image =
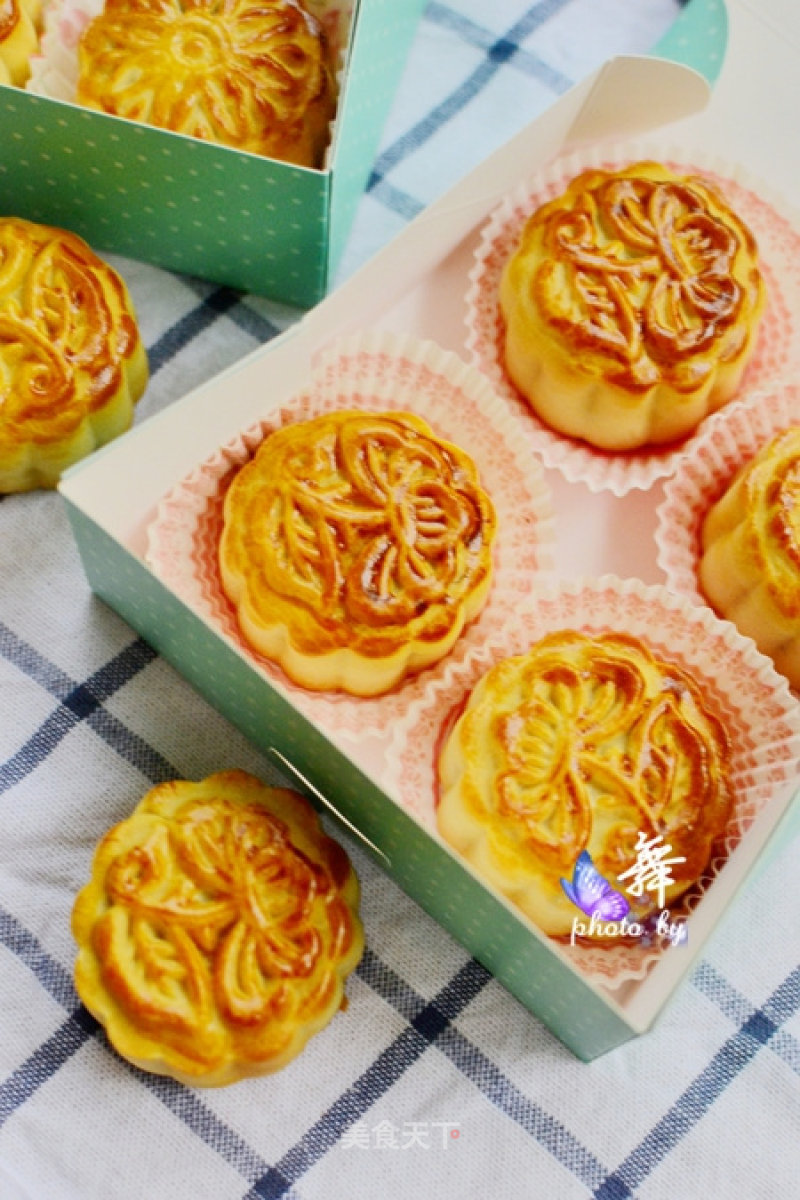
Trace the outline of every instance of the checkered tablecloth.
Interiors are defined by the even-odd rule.
[[[391,882],[354,842],[346,842],[361,879],[368,950],[349,986],[349,1007],[281,1074],[215,1091],[193,1090],[133,1068],[117,1057],[73,990],[69,915],[75,894],[87,879],[94,843],[158,781],[239,766],[272,780],[272,767],[88,589],[58,494],[31,494],[0,501],[0,1200],[237,1200],[241,1198],[536,1197],[545,1200],[688,1200],[734,1196],[755,1200],[800,1196],[800,984],[796,847],[786,847],[748,884],[653,1032],[588,1065],[581,1063]],[[350,273],[441,192],[608,55],[649,49],[680,11],[676,0],[429,0],[345,256],[341,275]],[[296,312],[127,260],[115,260],[134,294],[153,374],[136,420],[143,421],[296,320]]]

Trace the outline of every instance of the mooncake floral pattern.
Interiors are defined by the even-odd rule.
[[[423,423],[409,414],[368,414],[345,412],[318,417],[312,423],[290,426],[272,436],[234,482],[228,496],[249,523],[238,539],[227,532],[248,563],[247,588],[255,605],[260,605],[258,583],[267,579],[270,593],[278,593],[306,607],[338,643],[346,645],[354,636],[353,626],[366,626],[372,639],[390,627],[402,627],[427,612],[438,628],[446,608],[454,606],[482,581],[488,570],[486,555],[493,536],[495,519],[490,500],[478,484],[476,471],[466,454],[426,433]],[[257,521],[259,538],[251,535]]]
[[[307,165],[316,165],[333,111],[333,84],[327,59],[327,47],[319,25],[297,0],[107,0],[102,13],[93,20],[80,40],[78,102],[106,112],[236,148]]]
[[[126,289],[120,277],[73,233],[14,218],[0,219],[0,490],[8,489],[56,481],[59,450],[49,449],[62,443],[65,465],[126,428],[147,379],[146,357]]]
[[[297,830],[262,801],[268,790],[242,772],[229,772],[195,786],[181,781],[154,789],[131,818],[102,842],[96,879],[81,903],[95,909],[90,938],[103,986],[141,1035],[152,1037],[167,1057],[172,1052],[212,1073],[232,1058],[267,1062],[285,1051],[305,1023],[315,1029],[321,1013],[338,1004],[339,972],[360,953],[358,923],[341,892],[350,868],[336,844],[323,837],[314,857],[292,840]]]
[[[572,632],[551,633],[526,657],[508,660],[494,669],[499,694],[525,695],[524,705],[506,711],[502,703],[492,727],[503,767],[496,778],[497,813],[503,823],[522,826],[525,845],[537,859],[566,874],[591,838],[594,804],[617,811],[619,819],[604,839],[602,855],[592,854],[600,872],[613,877],[632,864],[637,831],[663,835],[687,858],[681,873],[695,878],[705,865],[715,824],[724,821],[730,799],[725,779],[729,742],[722,726],[701,701],[696,683],[677,666],[653,659],[644,645],[619,634],[591,638]]]
[[[579,192],[572,208],[551,215],[546,236],[554,257],[540,268],[534,286],[539,288],[548,323],[571,330],[578,343],[592,345],[615,358],[621,374],[635,387],[647,388],[663,377],[675,383],[697,382],[698,367],[687,361],[713,344],[736,322],[749,294],[733,274],[733,263],[744,246],[754,255],[754,242],[743,225],[736,233],[732,214],[726,224],[716,217],[698,181],[666,182],[637,177],[605,179],[588,174],[586,191]],[[562,299],[561,286],[566,279],[567,299]],[[750,285],[758,295],[757,273]],[[701,364],[706,373],[711,364]]]

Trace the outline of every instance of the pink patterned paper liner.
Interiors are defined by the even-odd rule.
[[[540,468],[519,447],[520,438],[515,423],[481,377],[454,355],[410,338],[378,334],[344,340],[322,359],[309,390],[293,397],[276,412],[236,437],[190,474],[163,499],[148,530],[147,561],[157,576],[194,610],[207,619],[303,713],[326,732],[354,742],[366,736],[384,736],[410,705],[418,704],[435,681],[445,682],[456,667],[465,665],[491,634],[503,628],[526,602],[532,581],[550,579],[553,569],[554,524],[550,496]],[[278,666],[250,648],[240,634],[235,612],[221,588],[217,560],[225,490],[237,471],[253,454],[265,436],[278,427],[343,407],[382,411],[407,409],[428,420],[435,432],[469,452],[498,511],[494,582],[484,610],[463,632],[448,656],[424,671],[401,682],[391,693],[371,699],[330,692],[313,692],[292,683]]]
[[[707,604],[698,582],[702,526],[706,513],[726,490],[741,467],[745,466],[774,437],[800,423],[800,385],[785,385],[756,396],[751,403],[730,405],[708,422],[692,457],[680,463],[674,475],[664,485],[664,497],[656,510],[657,522],[655,537],[658,565],[665,574],[668,586],[698,604]]]
[[[569,482],[581,481],[593,491],[610,491],[619,497],[634,489],[647,490],[659,479],[670,475],[685,456],[693,454],[706,422],[685,440],[658,451],[605,452],[554,431],[540,421],[506,375],[503,364],[504,323],[498,306],[498,290],[503,267],[513,252],[525,221],[538,206],[558,196],[581,170],[593,167],[613,170],[636,160],[654,159],[683,174],[701,174],[723,190],[730,203],[755,234],[759,246],[760,264],[767,288],[767,304],[760,326],[755,354],[748,367],[739,393],[741,397],[797,370],[800,359],[800,219],[786,215],[782,201],[768,196],[768,189],[748,178],[742,168],[721,163],[695,150],[690,160],[678,149],[636,143],[625,147],[595,147],[559,159],[533,180],[523,184],[494,210],[480,236],[466,300],[467,350],[470,358],[524,421],[535,449],[546,466],[558,469]]]
[[[800,706],[769,660],[730,624],[661,586],[605,576],[597,580],[566,581],[539,595],[531,609],[448,679],[437,682],[396,728],[387,759],[387,776],[401,804],[430,833],[439,839],[435,822],[436,762],[442,741],[473,687],[494,662],[524,651],[547,633],[568,628],[593,634],[618,629],[639,637],[658,655],[682,667],[701,683],[725,724],[733,744],[734,811],[723,841],[700,883],[671,910],[674,920],[689,916],[754,819],[778,789],[800,770]],[[553,939],[577,968],[593,981],[610,988],[645,977],[665,952],[662,947],[615,943],[610,946],[574,945]]]

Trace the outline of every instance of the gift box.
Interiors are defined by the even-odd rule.
[[[375,150],[423,5],[423,0],[356,0],[340,70],[338,106],[329,148],[322,169],[299,167],[83,108],[71,102],[0,84],[0,177],[2,185],[1,213],[69,228],[84,237],[95,250],[113,252],[306,309],[326,294],[372,164]]]
[[[288,332],[68,473],[61,487],[90,585],[276,764],[284,776],[354,830],[392,878],[442,924],[579,1057],[587,1061],[648,1030],[674,993],[771,839],[784,837],[800,770],[800,730],[796,698],[753,646],[712,614],[666,589],[656,558],[656,513],[664,482],[652,475],[631,488],[589,486],[538,460],[523,427],[504,426],[502,441],[530,451],[531,473],[542,476],[519,509],[530,508],[541,551],[533,556],[527,594],[512,571],[506,583],[527,615],[517,628],[502,603],[475,622],[481,634],[428,675],[384,701],[364,699],[360,719],[350,712],[357,701],[300,693],[252,654],[224,619],[201,552],[185,551],[185,502],[213,498],[220,476],[271,426],[326,406],[343,360],[402,358],[444,376],[488,413],[478,386],[458,374],[468,369],[466,298],[476,250],[492,212],[526,175],[570,152],[607,140],[617,147],[654,133],[680,147],[690,162],[693,149],[746,163],[765,187],[785,190],[800,165],[800,153],[786,144],[778,154],[781,107],[790,92],[795,51],[778,30],[798,18],[786,2],[775,0],[755,13],[742,2],[699,4],[695,1],[670,43],[670,53],[684,51],[716,81],[713,93],[703,72],[670,59],[627,57],[612,60],[577,86],[409,225],[408,229]],[[537,623],[537,605],[563,606],[577,624],[591,629],[600,599],[617,621],[648,632],[648,612],[658,612],[652,636],[696,667],[712,692],[722,663],[731,671],[721,704],[742,704],[730,718],[738,740],[736,772],[750,803],[687,916],[688,938],[619,975],[591,967],[541,932],[441,839],[433,821],[431,748],[446,708],[481,663],[518,647],[525,630],[552,628],[552,615]],[[487,440],[479,425],[466,420],[463,435],[479,463]],[[770,740],[755,726],[763,705],[772,722]],[[173,548],[189,574],[164,570]],[[357,394],[370,398],[371,365]],[[514,554],[500,541],[501,564]]]

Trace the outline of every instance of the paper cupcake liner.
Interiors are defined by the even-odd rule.
[[[163,499],[148,530],[147,562],[159,578],[238,649],[318,727],[353,744],[368,736],[384,736],[409,706],[418,704],[432,685],[448,680],[452,670],[465,665],[488,638],[511,622],[536,581],[550,578],[553,571],[554,519],[542,470],[526,450],[516,422],[480,375],[452,353],[405,335],[375,333],[344,338],[321,355],[307,390],[295,396],[264,420],[241,433],[185,478]],[[461,447],[475,462],[481,482],[493,500],[498,518],[493,582],[488,601],[479,616],[465,629],[449,654],[438,663],[400,683],[391,693],[371,699],[343,693],[313,692],[292,683],[278,666],[251,649],[240,633],[235,612],[221,588],[217,560],[226,486],[269,432],[281,426],[344,408],[378,411],[408,410],[427,420],[437,434]]]
[[[708,604],[700,588],[698,573],[702,550],[701,543],[702,524],[708,510],[727,489],[737,472],[744,466],[774,437],[800,423],[800,386],[787,384],[759,394],[746,403],[736,403],[719,412],[708,422],[691,455],[679,464],[675,473],[664,485],[664,497],[656,511],[657,522],[655,534],[657,561],[666,578],[669,587],[698,604]]]
[[[731,762],[734,802],[732,817],[701,883],[672,907],[673,919],[688,917],[691,940],[691,914],[760,811],[780,787],[797,774],[800,757],[800,706],[770,661],[729,623],[718,619],[708,607],[698,607],[663,586],[605,576],[595,580],[561,582],[538,595],[529,611],[520,614],[519,620],[445,680],[437,681],[396,727],[387,759],[387,778],[399,802],[434,837],[443,844],[435,820],[437,761],[444,737],[474,686],[487,670],[501,659],[524,652],[546,634],[566,628],[592,634],[617,630],[639,637],[657,656],[683,667],[698,683],[724,723],[732,742]],[[555,938],[552,942],[592,981],[614,989],[624,982],[642,979],[670,949],[656,944],[571,945]]]
[[[77,85],[77,56],[79,39],[90,20],[103,9],[102,0],[48,0],[44,8],[43,27],[37,51],[30,59],[30,74],[24,89],[48,98],[74,102]]]
[[[47,0],[44,15],[43,29],[37,53],[30,60],[31,74],[25,85],[26,90],[45,97],[70,103],[76,103],[79,70],[78,59],[78,48],[81,36],[89,23],[104,10],[104,0]],[[343,0],[339,3],[329,0],[304,0],[304,6],[320,22],[328,38],[331,60],[336,66],[338,92],[341,88],[353,10],[353,0]],[[333,124],[328,145],[332,142]]]
[[[717,185],[757,238],[761,270],[767,287],[767,302],[760,326],[756,349],[739,390],[740,398],[796,371],[800,360],[800,216],[788,210],[782,200],[738,165],[725,163],[701,150],[639,141],[620,145],[593,145],[559,159],[512,192],[494,211],[481,233],[466,297],[467,350],[469,357],[524,421],[534,448],[546,466],[558,469],[569,482],[582,482],[594,492],[607,491],[620,496],[634,489],[645,490],[672,473],[685,455],[692,454],[705,422],[685,440],[664,448],[612,453],[558,433],[540,421],[506,375],[503,364],[504,323],[499,309],[498,292],[503,267],[515,249],[525,222],[537,207],[561,194],[576,175],[589,168],[617,169],[631,162],[647,159],[659,161],[682,174],[700,174]]]

